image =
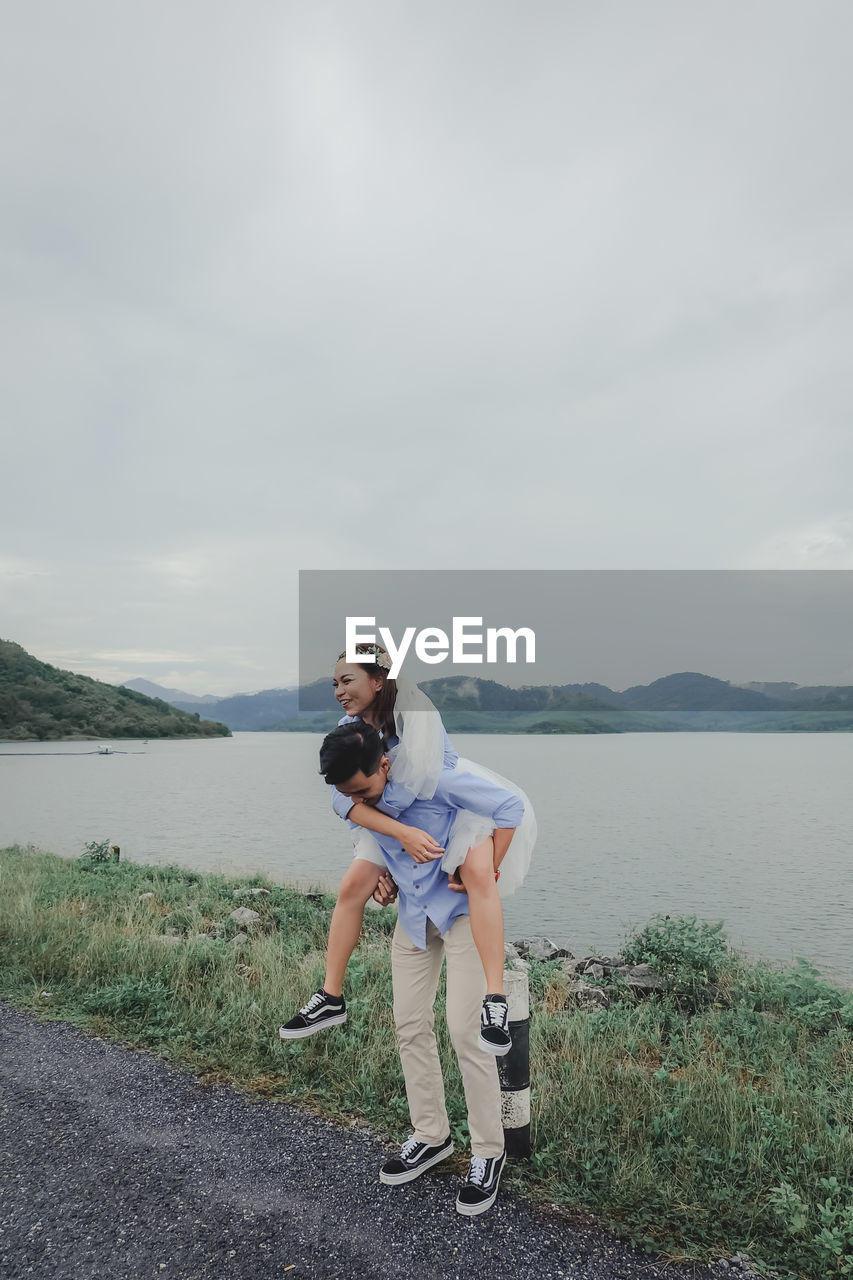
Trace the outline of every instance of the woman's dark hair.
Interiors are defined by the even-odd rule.
[[[365,723],[352,723],[339,726],[325,737],[320,750],[320,770],[329,786],[346,781],[360,771],[369,776],[376,772],[385,750],[382,739],[373,727]]]
[[[375,697],[374,704],[374,716],[379,730],[385,738],[396,735],[394,714],[397,692],[396,681],[388,676],[388,669],[378,661],[363,663],[357,663],[369,676],[381,678],[383,682]],[[390,664],[390,659],[385,650],[379,645],[358,644],[355,652],[371,652],[383,657]],[[339,654],[338,661],[347,659],[346,652]]]

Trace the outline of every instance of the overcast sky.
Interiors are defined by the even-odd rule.
[[[3,342],[0,633],[54,664],[114,681],[140,676],[197,693],[230,693],[295,682],[297,569],[747,569],[853,568],[853,439],[850,380],[853,181],[849,159],[853,9],[847,0],[692,3],[471,0],[425,4],[191,0],[4,0],[1,22]],[[566,681],[596,678],[567,668]]]

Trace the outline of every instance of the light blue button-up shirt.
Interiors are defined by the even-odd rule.
[[[399,890],[399,921],[412,943],[420,949],[425,949],[427,919],[431,920],[443,936],[457,917],[470,911],[466,895],[455,892],[448,887],[449,876],[441,868],[441,859],[417,864],[396,839],[373,832]],[[517,795],[479,776],[454,769],[445,769],[440,777],[434,797],[428,800],[415,800],[397,816],[402,823],[423,829],[445,848],[459,808],[469,810],[489,818],[495,828],[517,828],[524,814],[524,804]],[[385,811],[384,793],[377,806]],[[342,796],[351,807],[353,802]]]
[[[414,801],[415,797],[408,789],[393,780],[393,767],[395,752],[400,739],[393,735],[384,739],[384,744],[391,763],[390,776],[383,793],[381,804],[382,810],[390,816],[396,818]],[[333,810],[342,818],[346,818],[354,803],[352,799],[343,795],[333,786],[331,789]],[[444,749],[443,768],[452,770],[457,766],[458,756],[442,726]],[[359,716],[344,716],[338,721],[339,725],[361,721]]]

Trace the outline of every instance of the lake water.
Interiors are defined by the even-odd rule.
[[[505,903],[507,938],[544,933],[579,954],[615,952],[630,927],[643,924],[654,911],[725,921],[727,935],[737,948],[785,963],[804,955],[833,980],[853,985],[853,734],[735,734],[712,733],[579,736],[453,735],[458,751],[518,781],[535,803],[540,835],[527,883]],[[346,828],[330,811],[327,788],[316,772],[319,734],[236,733],[231,739],[111,743],[119,754],[98,756],[92,743],[0,743],[0,846],[29,843],[70,857],[79,854],[85,841],[107,839],[121,846],[122,858],[245,874],[261,869],[277,880],[337,886],[352,848]]]

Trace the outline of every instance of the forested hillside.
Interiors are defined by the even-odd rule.
[[[15,642],[0,640],[0,739],[9,741],[111,738],[154,738],[230,736],[230,730],[223,723],[201,720],[199,715],[179,711],[160,699],[153,699],[127,688],[115,686],[53,667],[36,659]]]

